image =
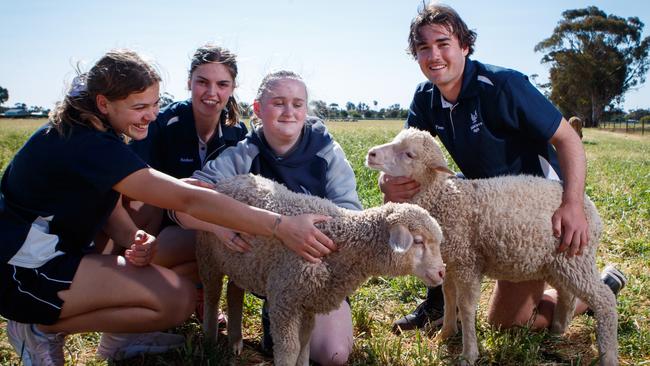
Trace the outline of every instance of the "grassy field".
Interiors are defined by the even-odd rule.
[[[583,141],[588,157],[587,192],[599,209],[605,225],[599,252],[599,267],[613,262],[627,274],[629,282],[618,298],[620,356],[622,365],[650,365],[650,273],[647,268],[650,259],[650,136],[629,135],[586,129]],[[351,297],[355,332],[355,347],[350,361],[350,365],[441,365],[453,363],[461,348],[460,336],[442,344],[434,344],[431,334],[412,332],[397,337],[389,331],[392,321],[413,309],[425,294],[424,286],[415,278],[372,278]],[[522,328],[506,331],[495,331],[485,324],[486,305],[493,282],[485,279],[477,326],[481,356],[478,363],[482,365],[590,365],[596,363],[595,321],[587,316],[576,317],[565,335],[555,336]],[[246,296],[244,322],[245,350],[242,356],[234,360],[225,352],[224,336],[216,346],[204,343],[199,324],[193,318],[174,331],[185,334],[188,341],[183,349],[160,356],[150,356],[118,363],[122,365],[225,365],[234,363],[240,365],[272,365],[271,359],[259,353],[260,324],[259,317],[260,301],[251,296]],[[377,173],[362,166],[368,147],[390,140],[403,125],[397,121],[367,121],[354,123],[330,122],[328,126],[345,151],[354,169],[358,182],[358,190],[364,207],[380,205],[381,197],[377,187]],[[29,133],[44,121],[9,121],[0,119],[0,171],[4,168]],[[69,364],[106,365],[93,356],[100,335],[94,333],[67,337],[66,356]],[[6,340],[3,321],[0,317],[0,364],[16,364],[18,359]]]

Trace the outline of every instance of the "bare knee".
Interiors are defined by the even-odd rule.
[[[493,327],[505,329],[511,328],[517,326],[531,326],[535,328],[545,327],[538,322],[544,322],[544,317],[538,316],[541,309],[545,315],[546,311],[540,302],[542,298],[545,285],[543,281],[530,281],[515,283],[507,281],[497,281],[490,303],[488,314],[488,323]]]
[[[322,366],[331,366],[346,365],[351,351],[351,347],[343,342],[334,342],[331,344],[326,345],[321,349],[317,350],[311,355],[311,359],[316,362]]]
[[[162,304],[162,310],[160,314],[161,320],[166,323],[171,327],[179,325],[185,322],[191,315],[194,312],[196,304],[196,290],[195,286],[191,281],[181,278],[176,288],[172,292],[165,294],[161,300]]]

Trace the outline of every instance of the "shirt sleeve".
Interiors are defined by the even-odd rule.
[[[71,174],[76,174],[91,185],[100,191],[106,191],[112,189],[112,187],[123,179],[136,171],[147,167],[147,164],[135,153],[117,136],[108,132],[97,132],[81,137],[83,138],[72,151],[73,156],[69,157]]]
[[[432,102],[426,97],[430,94],[422,92],[422,85],[418,85],[411,103],[404,128],[416,128],[421,130],[428,131],[434,136],[436,136],[434,129],[427,126],[425,109],[430,108],[429,104]]]
[[[328,167],[326,175],[326,197],[338,206],[349,209],[356,210],[361,210],[362,208],[356,189],[356,181],[354,172],[350,164],[346,159],[344,151],[338,143],[333,141],[330,145],[329,143],[326,148],[319,153],[328,163]]]
[[[499,111],[500,115],[504,117],[504,122],[508,124],[513,128],[518,129],[532,138],[547,141],[553,136],[560,124],[562,116],[558,109],[536,88],[531,84],[526,76],[522,74],[516,74],[509,78],[504,85],[502,90],[498,98]]]
[[[255,145],[246,143],[245,140],[232,147],[227,148],[216,158],[207,162],[203,168],[194,172],[192,178],[198,179],[205,182],[215,184],[224,179],[237,175],[249,173],[253,158],[257,155],[259,151]]]

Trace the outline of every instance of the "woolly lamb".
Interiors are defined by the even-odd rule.
[[[576,297],[584,300],[595,313],[601,365],[617,365],[617,323],[616,300],[612,292],[600,279],[595,263],[595,256],[602,225],[595,205],[585,196],[584,207],[587,219],[590,243],[580,256],[569,258],[566,254],[556,252],[560,241],[552,235],[551,217],[561,203],[562,187],[559,182],[532,176],[514,176],[472,180],[457,178],[448,168],[439,146],[429,133],[414,129],[400,131],[392,142],[369,149],[366,163],[368,167],[380,170],[392,176],[410,176],[421,184],[421,191],[410,200],[426,209],[440,222],[445,238],[440,250],[448,272],[443,286],[445,306],[444,321],[437,339],[441,340],[457,334],[456,308],[459,308],[463,339],[463,359],[473,364],[479,356],[475,330],[475,313],[480,294],[480,282],[484,274],[495,279],[517,282],[528,280],[544,280],[558,290],[558,300],[551,327],[552,332],[563,334],[572,317]]]
[[[204,329],[208,337],[214,337],[216,330],[215,310],[220,296],[223,275],[228,275],[236,286],[228,286],[228,332],[229,342],[234,352],[239,354],[243,346],[241,330],[243,289],[266,296],[268,302],[272,336],[274,341],[274,361],[276,365],[309,365],[309,339],[313,326],[315,313],[329,313],[368,278],[377,275],[416,275],[429,285],[440,285],[446,271],[440,255],[441,230],[437,223],[424,209],[412,204],[389,204],[362,211],[353,211],[338,207],[331,202],[320,198],[291,192],[282,185],[261,177],[252,175],[240,175],[221,181],[216,186],[217,190],[245,203],[286,215],[313,213],[329,215],[333,219],[316,225],[337,244],[339,250],[323,258],[322,263],[314,264],[303,260],[274,238],[256,237],[249,252],[240,253],[230,250],[213,234],[205,232],[198,233],[196,252],[200,275],[205,287]]]

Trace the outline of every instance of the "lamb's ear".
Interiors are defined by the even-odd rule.
[[[389,243],[391,247],[395,252],[400,253],[406,252],[410,248],[413,243],[413,237],[411,233],[405,225],[399,224],[395,224],[390,227],[389,232],[390,234]]]
[[[456,175],[456,173],[450,170],[448,167],[444,166],[439,166],[435,168],[435,171],[445,173],[447,173],[451,175]]]

